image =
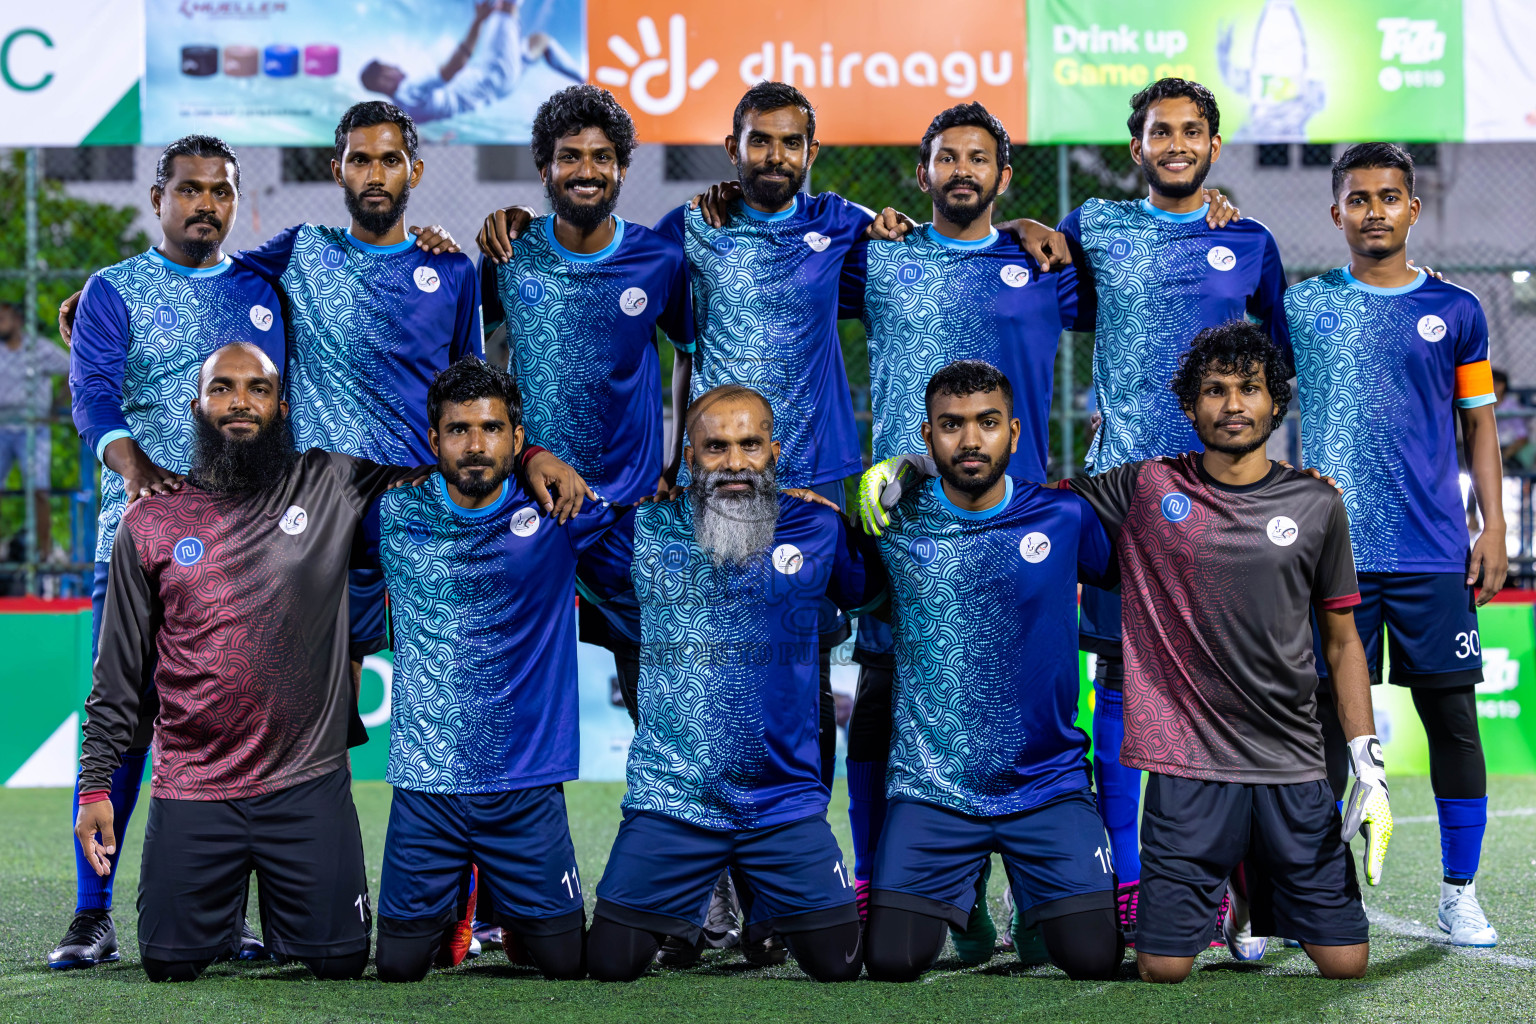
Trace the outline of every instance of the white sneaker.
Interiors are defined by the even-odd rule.
[[[1252,924],[1249,905],[1239,892],[1237,887],[1229,884],[1228,890],[1230,898],[1226,905],[1226,911],[1221,922],[1223,936],[1229,952],[1235,960],[1247,962],[1262,959],[1267,947],[1267,937],[1253,937]]]
[[[1016,914],[1016,910],[1011,891],[1011,884],[1005,887],[1002,897],[1003,912],[1004,916],[1011,924]],[[1003,949],[1012,949],[1013,944],[1012,927],[1007,927],[999,934],[998,943]]]
[[[1453,886],[1442,881],[1438,917],[1438,924],[1441,930],[1449,934],[1449,941],[1454,945],[1476,947],[1492,947],[1497,945],[1498,937],[1496,930],[1489,923],[1475,893],[1475,881],[1463,886]]]

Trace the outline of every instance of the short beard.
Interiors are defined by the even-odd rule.
[[[993,463],[989,472],[977,477],[971,477],[961,474],[952,461],[946,463],[935,460],[941,478],[952,488],[973,497],[982,494],[997,483],[1006,472],[1009,462],[1009,453],[1004,453],[1001,458]]]
[[[410,192],[410,185],[406,183],[387,209],[374,211],[364,207],[360,195],[348,187],[343,186],[345,201],[348,211],[356,223],[365,231],[376,236],[387,234],[401,221],[407,208]]]
[[[189,481],[199,488],[221,494],[249,494],[279,484],[298,460],[288,419],[281,413],[258,429],[250,439],[233,439],[227,436],[202,413],[194,414],[194,447]]]
[[[191,261],[194,266],[201,266],[209,260],[219,250],[220,240],[216,234],[213,238],[183,238],[175,247],[181,250],[181,254]]]
[[[463,495],[473,500],[477,500],[487,497],[493,493],[512,475],[513,457],[508,457],[499,463],[488,459],[466,463],[461,461],[456,469],[448,467],[441,459],[438,465],[439,473]],[[462,471],[468,465],[490,466],[492,472],[483,478],[478,478]]]
[[[778,166],[777,167],[742,168],[737,172],[745,197],[759,206],[776,209],[790,202],[803,186],[805,176],[803,171],[797,174],[788,167]],[[788,175],[788,179],[781,185],[765,183],[760,176],[770,170]]]
[[[1270,425],[1260,438],[1251,442],[1240,444],[1225,444],[1201,437],[1202,443],[1208,451],[1215,451],[1234,458],[1238,458],[1259,450],[1266,446],[1275,429],[1275,425],[1272,420]]]
[[[615,178],[611,194],[607,195],[590,205],[578,203],[569,198],[564,187],[556,187],[552,177],[545,187],[551,207],[558,218],[583,232],[590,232],[606,221],[616,207],[622,183]],[[567,185],[592,183],[585,181],[568,181]]]
[[[764,470],[698,472],[689,484],[688,495],[694,514],[695,539],[717,566],[730,563],[741,566],[766,553],[773,545],[779,513],[778,490],[774,466],[770,465]],[[729,496],[715,491],[715,486],[728,481],[748,481],[753,485],[751,490],[739,496]]]
[[[1194,176],[1188,184],[1167,182],[1160,177],[1153,162],[1144,156],[1141,166],[1142,173],[1151,190],[1168,199],[1183,199],[1192,196],[1202,188],[1211,168],[1211,159],[1209,155],[1196,166]]]
[[[936,214],[960,228],[965,229],[984,213],[989,211],[998,194],[998,185],[994,185],[992,189],[984,193],[978,191],[979,201],[973,205],[951,204],[948,200],[947,189],[935,189],[931,195],[932,205]]]

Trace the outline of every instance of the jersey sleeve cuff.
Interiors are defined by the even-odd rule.
[[[533,457],[548,450],[538,445],[528,445],[521,454],[521,465],[526,467]]]
[[[1356,592],[1350,594],[1322,599],[1320,606],[1327,611],[1337,611],[1356,606],[1362,603],[1360,593]]]
[[[1496,396],[1491,393],[1488,394],[1455,399],[1455,404],[1457,408],[1468,409],[1476,408],[1496,403]]]
[[[110,790],[93,790],[80,793],[77,801],[79,805],[83,805],[105,801],[110,799]]]
[[[109,431],[101,437],[95,446],[95,454],[98,460],[102,462],[105,449],[109,444],[118,439],[125,438],[131,438],[132,434],[128,430],[117,429]]]

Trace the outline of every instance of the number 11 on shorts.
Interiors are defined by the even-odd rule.
[[[848,888],[849,884],[841,860],[836,860],[833,865],[833,872],[838,878],[843,888]]]
[[[580,890],[580,881],[577,867],[573,865],[570,871],[566,872],[562,877],[561,882],[567,889],[568,898],[575,898]]]

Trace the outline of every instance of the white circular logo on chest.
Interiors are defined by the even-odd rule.
[[[419,290],[428,293],[436,292],[441,287],[441,278],[437,271],[428,266],[419,266],[413,273],[413,279]]]
[[[1030,276],[1029,271],[1026,267],[1015,264],[1006,264],[999,269],[1000,277],[1004,284],[1013,288],[1022,288],[1029,282]]]
[[[1289,546],[1296,541],[1298,533],[1298,527],[1294,520],[1286,516],[1281,515],[1273,518],[1268,522],[1266,529],[1266,535],[1271,542],[1278,546]]]
[[[1228,247],[1218,245],[1211,248],[1207,254],[1207,262],[1213,269],[1225,272],[1235,268],[1236,256]]]
[[[619,299],[620,308],[625,314],[632,317],[640,315],[645,309],[648,303],[648,297],[645,291],[638,287],[630,287],[623,292]]]
[[[513,534],[519,537],[526,537],[531,536],[539,530],[540,520],[538,512],[533,506],[528,506],[519,510],[512,515],[510,522],[510,529]]]
[[[793,575],[799,572],[803,565],[803,556],[801,551],[796,545],[785,543],[777,546],[772,552],[772,562],[775,569],[782,574]]]
[[[1431,342],[1438,342],[1444,338],[1447,328],[1445,321],[1439,316],[1432,314],[1421,317],[1417,324],[1418,334],[1425,340]]]
[[[827,249],[831,241],[830,237],[812,230],[802,237],[806,244],[814,251],[821,252]]]
[[[251,307],[249,314],[252,325],[263,332],[269,331],[274,319],[272,311],[264,306],[258,304]]]
[[[1025,561],[1034,564],[1042,561],[1050,554],[1051,542],[1045,534],[1038,532],[1030,532],[1021,539],[1019,546],[1021,556]]]
[[[285,511],[279,521],[279,528],[286,534],[291,536],[303,533],[307,527],[307,511],[298,505],[291,505]]]

